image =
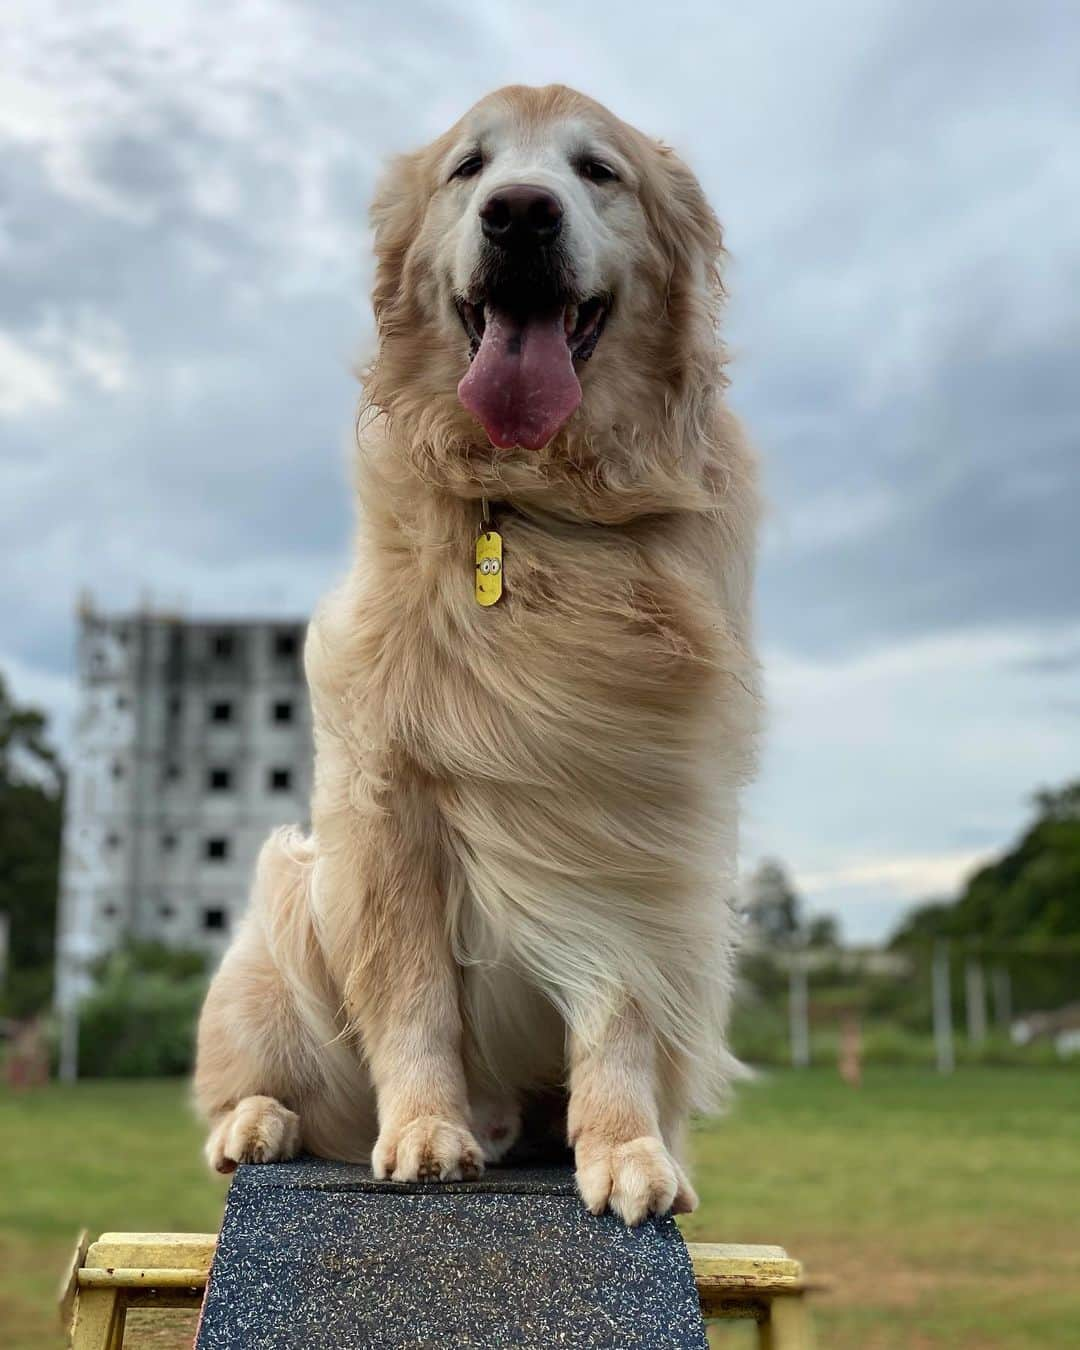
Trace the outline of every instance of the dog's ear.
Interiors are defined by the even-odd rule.
[[[376,190],[370,214],[374,235],[376,270],[372,298],[377,327],[382,334],[390,324],[406,295],[404,279],[409,248],[419,232],[427,200],[426,165],[422,154],[418,152],[396,157],[388,166]]]
[[[652,142],[651,164],[645,182],[644,205],[656,238],[667,254],[674,280],[680,271],[710,287],[719,286],[720,268],[724,252],[721,226],[696,177],[670,147],[661,142]]]
[[[703,346],[715,350],[718,312],[723,296],[721,269],[724,252],[721,226],[694,174],[670,148],[661,142],[650,141],[642,187],[642,202],[663,271],[663,318],[674,341],[669,349],[677,358],[670,370],[677,383],[689,349]]]

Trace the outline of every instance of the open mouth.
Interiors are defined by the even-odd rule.
[[[582,393],[575,366],[587,361],[595,351],[611,308],[610,296],[595,296],[579,304],[557,305],[536,313],[511,312],[488,301],[456,300],[456,307],[470,344],[470,368],[458,386],[459,401],[481,422],[495,447],[540,449],[549,442],[581,402]]]
[[[610,309],[609,297],[595,296],[581,304],[568,304],[563,311],[563,330],[572,358],[576,361],[587,362],[596,348]],[[480,350],[486,327],[486,315],[490,307],[486,301],[472,302],[459,298],[455,302],[462,324],[470,341],[470,362]]]

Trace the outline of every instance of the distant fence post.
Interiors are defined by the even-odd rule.
[[[808,1009],[808,975],[806,963],[797,955],[793,955],[789,969],[789,1006],[791,1057],[794,1068],[807,1068],[811,1058],[810,1049]]]
[[[934,947],[932,968],[933,1013],[935,1047],[938,1072],[944,1074],[951,1074],[955,1066],[952,1020],[949,947],[947,941],[939,940]]]
[[[982,964],[977,958],[969,958],[965,967],[965,999],[967,1032],[969,1041],[974,1044],[979,1044],[985,1041],[987,1033],[986,989]]]

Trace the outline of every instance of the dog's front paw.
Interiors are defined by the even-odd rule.
[[[240,1164],[287,1161],[297,1153],[300,1143],[300,1122],[298,1116],[274,1098],[263,1096],[250,1096],[243,1099],[220,1120],[210,1134],[206,1147],[206,1159],[217,1172],[230,1173]]]
[[[389,1126],[382,1129],[372,1154],[371,1164],[374,1177],[380,1180],[388,1178],[395,1181],[429,1181],[476,1180],[483,1172],[482,1152],[472,1133],[462,1124],[437,1116],[420,1116],[400,1127]]]
[[[598,1215],[609,1207],[629,1225],[637,1225],[650,1214],[685,1213],[697,1208],[697,1197],[683,1171],[658,1137],[642,1136],[619,1144],[595,1135],[581,1134],[575,1147],[578,1189],[588,1209]]]

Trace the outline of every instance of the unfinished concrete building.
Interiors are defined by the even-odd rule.
[[[78,669],[80,696],[66,800],[57,955],[57,1002],[65,1007],[86,987],[86,964],[130,936],[219,953],[245,903],[257,851],[272,827],[308,819],[313,754],[309,703],[302,665],[303,623],[284,620],[193,620],[156,612],[106,616],[85,604],[79,614]]]

